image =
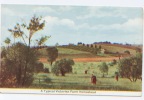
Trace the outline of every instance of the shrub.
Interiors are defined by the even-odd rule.
[[[44,68],[44,72],[47,73],[49,73],[49,68]]]
[[[62,76],[65,76],[65,72],[66,73],[72,72],[72,65],[74,65],[74,61],[73,60],[64,58],[65,59],[61,59],[57,61],[56,61],[52,69],[52,72],[56,75],[58,76],[59,74],[60,72]]]
[[[123,52],[130,55],[130,51],[126,50],[126,51]]]

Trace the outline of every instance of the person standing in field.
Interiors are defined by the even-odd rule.
[[[95,85],[96,85],[96,80],[97,82],[96,76],[92,74],[91,79],[91,83]]]
[[[85,70],[85,74],[87,74],[88,70]]]
[[[115,79],[116,77],[116,81],[118,81],[118,75],[117,73]]]

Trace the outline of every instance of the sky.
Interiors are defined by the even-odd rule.
[[[64,6],[48,5],[50,6],[42,5],[2,5],[1,8],[1,45],[5,45],[3,41],[8,37],[10,38],[12,43],[14,41],[12,36],[8,29],[13,29],[17,22],[18,23],[25,23],[29,24],[30,19],[35,15],[38,16],[42,16],[42,20],[45,20],[46,23],[44,29],[37,32],[33,35],[32,40],[32,45],[36,44],[35,40],[40,38],[42,36],[51,36],[45,44],[48,45],[54,45],[57,43],[60,45],[66,45],[70,43],[78,44],[76,43],[81,42],[82,42],[86,44],[90,44],[96,42],[107,41],[126,44],[124,43],[137,44],[142,44],[143,42],[143,38],[142,40],[143,34],[143,19],[142,12],[143,14],[142,8],[138,7],[116,7],[84,6]],[[26,31],[24,31],[27,35],[29,32],[25,30]],[[17,41],[22,41],[22,39],[17,39]]]

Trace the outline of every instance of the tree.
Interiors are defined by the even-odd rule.
[[[104,73],[107,73],[108,75],[108,65],[104,62],[102,62],[100,66],[99,64],[99,69],[101,72],[102,74],[103,72],[103,76],[101,77],[104,77]]]
[[[52,64],[56,59],[58,56],[58,51],[56,47],[49,47],[45,50],[47,51],[48,62],[50,62],[51,67],[52,65]]]
[[[22,38],[25,44],[26,44],[26,40],[28,37],[28,44],[29,48],[31,44],[31,39],[35,32],[36,33],[38,31],[43,29],[45,25],[45,21],[41,21],[42,19],[42,17],[39,17],[33,16],[30,21],[28,25],[25,23],[21,24],[21,26],[18,22],[15,26],[14,29],[8,29],[8,31],[12,33],[14,38],[14,42],[16,37],[17,39],[18,37]],[[24,33],[24,29],[27,29],[29,31],[28,36],[26,35],[28,34]],[[25,35],[26,38],[24,38]]]
[[[11,41],[8,37],[7,37],[4,42],[8,45],[8,48]]]
[[[42,72],[44,71],[44,67],[43,63],[39,62],[37,64],[36,62],[35,69],[35,70],[37,73]]]
[[[49,38],[52,36],[44,36],[45,37],[41,37],[39,40],[35,40],[38,42],[38,46],[40,46],[44,44],[48,39]]]
[[[14,28],[15,29],[8,29],[9,32],[11,32],[14,38],[14,43],[10,49],[8,51],[7,49],[6,55],[4,61],[4,65],[6,69],[5,71],[3,72],[7,72],[6,70],[12,70],[12,75],[10,76],[14,76],[16,79],[16,86],[19,87],[29,86],[32,82],[33,78],[33,75],[34,67],[37,62],[38,58],[37,51],[33,49],[31,49],[31,45],[32,37],[34,34],[34,33],[38,32],[38,31],[43,29],[45,25],[45,21],[42,21],[42,17],[38,17],[34,16],[35,17],[32,17],[29,23],[29,24],[24,23],[20,25],[19,23],[16,24]],[[17,43],[16,44],[15,39],[18,38],[18,37],[23,39],[23,42],[25,43]],[[25,29],[28,30],[28,36],[25,32]],[[4,79],[3,77],[2,79]]]
[[[102,48],[100,44],[99,47],[100,50]]]
[[[37,63],[38,57],[36,50],[32,49],[29,49],[29,55],[27,55],[28,49],[29,47],[21,43],[17,43],[13,45],[7,50],[6,49],[6,54],[4,58],[2,64],[3,62],[3,66],[5,66],[5,67],[2,73],[5,75],[5,73],[9,73],[7,74],[12,75],[8,77],[14,76],[8,80],[6,79],[6,81],[5,79],[5,76],[1,76],[1,80],[4,80],[5,80],[6,83],[7,82],[10,80],[14,79],[15,81],[15,87],[26,87],[30,86],[30,85],[33,81],[33,77],[34,67]],[[27,65],[27,69],[25,69],[26,63],[27,59],[28,60]],[[25,76],[25,72],[26,70],[26,74]],[[15,51],[16,53],[13,52]]]
[[[142,55],[143,54],[139,53],[137,55],[132,57],[126,58],[121,59],[118,66],[119,66],[119,72],[121,76],[127,78],[132,82],[136,82],[138,78],[140,78],[142,75]]]
[[[55,62],[54,66],[52,68],[52,72],[56,75],[58,76],[59,74],[60,72],[62,76],[65,76],[65,72],[66,73],[72,72],[72,66],[74,65],[74,61],[73,60],[64,58],[64,59],[59,60]]]

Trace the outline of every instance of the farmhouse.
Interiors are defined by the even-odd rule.
[[[101,49],[100,52],[101,54],[105,54],[106,50],[107,49]]]

